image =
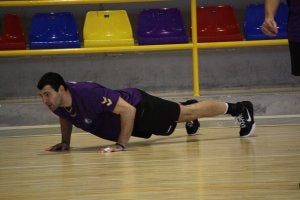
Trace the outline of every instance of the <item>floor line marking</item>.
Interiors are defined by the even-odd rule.
[[[157,159],[155,160],[139,160],[128,162],[130,161],[120,162],[106,162],[86,163],[75,163],[68,165],[71,166],[80,166],[99,165],[103,165],[120,164],[124,164],[141,163],[145,163],[152,162],[150,163],[157,162],[164,162],[167,160],[163,159]],[[31,169],[43,168],[60,167],[64,167],[67,165],[65,164],[58,164],[56,165],[44,165],[36,166],[38,165],[28,166],[14,166],[0,167],[0,170],[19,169],[26,169],[33,168]],[[196,157],[192,157],[177,159],[168,159],[167,162],[174,161],[179,161],[192,160],[196,158],[203,160],[220,159],[220,157],[204,158],[197,157],[195,156]],[[256,156],[256,158],[261,158],[280,157],[285,157],[290,156],[295,157],[300,156],[300,154],[295,154],[293,155],[287,154],[285,155],[270,155]],[[222,157],[222,159],[246,159],[245,156],[241,156],[239,157]],[[99,153],[94,153],[97,154]]]
[[[22,126],[6,126],[0,127],[0,131],[9,130],[18,130],[35,129],[54,128],[58,128],[61,126],[58,124],[54,124],[52,125],[40,125]],[[281,119],[290,118],[300,118],[300,114],[296,114],[294,115],[278,115],[260,116],[255,116],[255,119],[278,119],[283,118]],[[199,119],[204,122],[205,121],[220,121],[233,120],[234,118],[230,116],[226,117],[219,117],[203,118]]]

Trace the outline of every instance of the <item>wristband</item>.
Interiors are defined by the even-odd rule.
[[[117,142],[115,145],[117,145],[121,147],[123,151],[125,148],[125,146]]]

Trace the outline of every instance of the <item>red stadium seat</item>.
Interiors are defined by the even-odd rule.
[[[234,11],[232,7],[228,5],[222,6],[205,6],[197,7],[197,16],[198,42],[202,42],[235,41],[243,40],[243,39]]]
[[[1,26],[0,31],[0,50],[11,50],[26,49],[24,33],[20,20],[20,18],[16,15],[10,14],[6,14],[2,19],[0,25]]]

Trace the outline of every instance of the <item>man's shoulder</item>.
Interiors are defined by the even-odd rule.
[[[70,81],[66,83],[68,84],[67,85],[70,87],[75,88],[94,87],[105,87],[95,82],[89,81],[82,81],[80,82]]]
[[[88,82],[67,82],[67,85],[71,92],[72,92],[76,91],[82,93],[80,92],[89,93],[89,91],[96,89],[105,89],[105,87],[95,82],[91,82],[92,81]]]

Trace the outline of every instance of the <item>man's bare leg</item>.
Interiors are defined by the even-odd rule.
[[[191,121],[195,119],[206,117],[211,117],[221,115],[226,113],[227,109],[227,103],[222,102],[210,101],[202,101],[197,103],[188,105],[180,105],[180,110],[181,110],[178,122],[184,122]]]

